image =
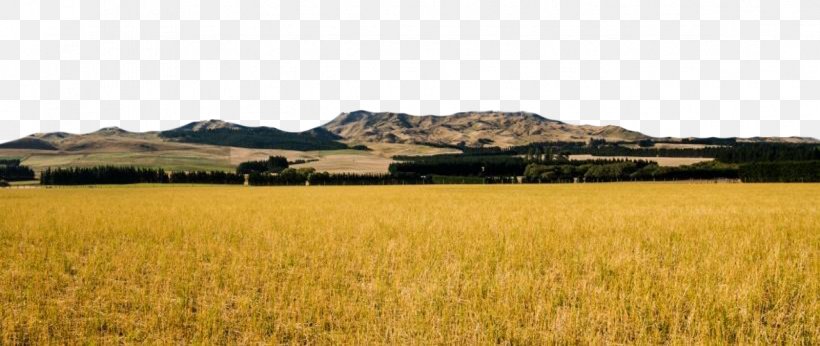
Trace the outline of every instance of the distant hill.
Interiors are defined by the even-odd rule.
[[[95,132],[86,134],[71,134],[62,132],[34,134],[11,142],[0,144],[0,149],[8,149],[50,151],[73,153],[138,152],[185,149],[189,146],[165,141],[159,137],[157,132],[134,133],[115,127],[101,129]]]
[[[0,149],[19,149],[42,150],[55,150],[59,149],[49,142],[49,141],[34,137],[26,137],[17,140],[5,143],[0,143]]]
[[[191,145],[207,144],[215,146],[266,149],[276,149],[306,151],[347,149],[347,145],[338,141],[342,138],[321,128],[298,133],[293,133],[267,127],[248,127],[217,120],[208,121],[194,122],[175,129],[159,132],[149,132],[141,133],[131,132],[115,127],[104,128],[92,133],[78,135],[61,132],[35,134],[13,141],[0,144],[0,149],[41,150],[68,152],[137,152],[190,149]]]
[[[591,138],[605,139],[609,141],[635,141],[652,138],[643,134],[615,126],[574,125],[548,119],[534,113],[518,112],[473,112],[459,113],[448,116],[415,116],[402,113],[375,113],[364,111],[357,111],[349,113],[343,113],[335,119],[321,127],[351,142],[375,142],[470,146],[470,147],[493,146],[502,147],[549,141],[585,141]]]
[[[218,120],[198,121],[168,131],[136,133],[114,127],[104,128],[92,133],[78,135],[61,132],[35,134],[13,141],[0,144],[0,148],[20,151],[53,151],[57,153],[105,153],[167,151],[171,150],[184,151],[205,145],[211,148],[238,148],[310,151],[347,149],[354,144],[408,144],[425,151],[419,146],[465,147],[505,147],[552,141],[585,142],[591,139],[603,139],[609,142],[634,142],[650,139],[658,142],[715,144],[741,142],[820,143],[817,139],[800,137],[708,138],[656,138],[615,126],[573,125],[525,112],[467,112],[444,116],[417,116],[399,113],[356,111],[342,114],[325,125],[304,132],[288,132],[269,127],[251,127]]]
[[[188,143],[194,143],[248,148],[269,149],[282,149],[303,151],[322,150],[333,150],[344,149],[348,146],[338,141],[339,137],[321,129],[316,129],[298,133],[287,132],[275,128],[263,127],[249,127],[216,120],[196,122],[171,130],[160,132],[159,137],[169,140]]]

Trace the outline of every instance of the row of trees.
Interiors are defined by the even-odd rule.
[[[685,166],[675,167],[662,167],[653,162],[643,161],[632,161],[623,160],[615,162],[598,162],[580,161],[561,164],[530,164],[525,171],[525,181],[537,183],[585,182],[643,181],[705,180],[724,179],[735,179],[739,178],[737,165],[725,164],[717,162],[708,162]]]
[[[248,184],[254,186],[274,186],[297,185],[305,185],[309,176],[315,172],[315,168],[301,168],[297,169],[291,168],[287,168],[276,174],[261,173],[255,172],[250,174],[248,180]]]
[[[288,166],[303,164],[318,161],[318,159],[294,159],[296,160],[288,161]]]
[[[311,185],[404,185],[427,184],[433,183],[431,177],[412,174],[367,174],[341,173],[335,174],[324,172],[321,172],[308,175],[308,183]]]
[[[219,171],[196,171],[194,172],[172,172],[170,175],[170,183],[210,184],[234,184],[239,185],[244,184],[245,180],[244,175]]]
[[[742,143],[728,149],[720,150],[714,157],[721,162],[734,163],[759,162],[800,161],[820,160],[820,145],[811,144],[771,143]]]
[[[771,162],[760,162],[745,164],[740,166],[739,176],[745,182],[820,182],[820,161],[816,160],[812,161],[793,161]]]
[[[269,156],[268,160],[242,162],[237,166],[236,171],[237,174],[267,173],[278,173],[289,167],[289,163],[286,157],[278,156]]]
[[[431,177],[425,177],[414,174],[366,174],[317,172],[312,168],[300,168],[298,169],[288,168],[277,174],[252,173],[249,177],[248,181],[249,185],[258,186],[276,186],[299,185],[395,185],[418,184],[429,184],[433,183]]]
[[[0,166],[17,166],[21,165],[21,160],[19,159],[0,159]]]
[[[525,181],[530,182],[555,183],[579,181],[588,182],[635,181],[715,180],[720,179],[739,179],[744,182],[820,182],[820,160],[812,161],[796,161],[756,162],[740,164],[730,164],[714,161],[676,167],[661,167],[654,163],[643,161],[628,161],[609,163],[558,164],[554,165],[530,164],[525,171]]]
[[[494,181],[507,182],[516,181],[513,177],[523,175],[527,182],[559,183],[566,182],[657,181],[692,180],[739,179],[738,164],[728,164],[715,161],[680,167],[662,167],[653,162],[644,160],[612,159],[601,159],[578,161],[571,161],[563,154],[557,154],[550,148],[533,148],[522,158],[514,156],[477,154],[450,154],[422,157],[405,157],[406,161],[391,164],[390,169],[391,173],[413,173],[421,175],[433,175],[433,183],[490,183]],[[469,179],[474,176],[480,179]]]
[[[21,161],[18,159],[0,159],[0,181],[16,181],[33,180],[35,176],[34,171],[29,167],[21,165]]]
[[[102,184],[123,184],[146,183],[169,183],[169,177],[163,169],[156,169],[119,166],[99,166],[97,167],[83,167],[61,168],[53,169],[49,168],[41,172],[40,183],[43,185],[79,185]]]
[[[416,157],[411,160],[391,163],[388,168],[391,174],[443,175],[448,176],[517,176],[522,175],[527,164],[523,158],[512,156],[496,155],[492,156],[486,155],[447,155],[445,156],[434,156]]]
[[[431,177],[432,184],[513,184],[518,183],[517,177],[513,176],[484,177],[474,176],[445,176],[435,175]]]
[[[745,182],[820,182],[820,161],[765,162],[738,165],[710,162],[678,167],[661,167],[654,163],[643,161],[611,161],[607,162],[583,162],[579,164],[566,163],[553,165],[531,164],[526,167],[524,174],[524,182],[537,183],[638,181],[654,181],[740,179]],[[41,185],[129,184],[136,183],[187,183],[210,184],[244,184],[244,177],[235,173],[219,172],[173,172],[169,175],[161,169],[151,169],[128,167],[105,166],[81,168],[47,169],[41,173]],[[477,176],[424,176],[413,174],[364,174],[315,172],[313,168],[293,169],[288,168],[279,174],[250,174],[249,185],[392,185],[415,184],[490,184],[517,183],[516,177],[508,176],[481,177]]]
[[[173,172],[169,174],[162,169],[141,168],[125,166],[99,166],[97,167],[82,167],[47,169],[41,173],[40,184],[45,185],[93,185],[116,184],[157,183],[161,184],[168,183],[226,184],[244,184],[244,176],[232,173],[217,171]]]
[[[738,173],[738,166],[734,164],[727,164],[714,161],[712,162],[706,162],[690,165],[674,167],[662,167],[655,164],[648,165],[631,174],[630,178],[635,180],[644,181],[666,181],[689,180],[712,180],[729,179],[734,180],[739,178]]]

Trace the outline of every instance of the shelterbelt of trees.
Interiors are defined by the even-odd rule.
[[[236,174],[268,173],[279,173],[290,166],[287,158],[280,156],[271,156],[266,160],[241,162],[236,169]]]
[[[246,183],[245,174],[217,171],[167,172],[161,169],[113,166],[101,166],[97,167],[87,167],[48,169],[42,172],[40,181],[42,185],[94,185],[147,183],[162,184],[242,184]],[[293,185],[391,185],[414,184],[429,184],[433,183],[432,177],[424,177],[413,174],[354,174],[350,173],[334,174],[323,172],[317,172],[312,168],[285,168],[277,173],[255,172],[248,174],[247,184],[256,186]]]
[[[521,176],[528,163],[521,157],[505,155],[481,155],[459,154],[448,154],[443,155],[414,157],[405,161],[396,162],[389,165],[388,171],[393,174],[406,174],[413,173],[423,175],[466,176]]]
[[[116,166],[99,166],[97,167],[81,167],[69,168],[47,169],[41,173],[40,184],[45,185],[84,185],[152,183],[163,184],[167,183],[208,184],[244,184],[244,176],[232,173],[217,171],[174,172],[168,173],[162,169],[158,169]]]
[[[0,159],[0,181],[17,181],[34,180],[35,174],[31,168],[21,165],[21,161],[18,159]]]
[[[431,176],[422,176],[414,174],[365,174],[316,172],[314,168],[301,168],[297,169],[289,168],[284,170],[279,174],[264,174],[256,173],[249,175],[248,185],[257,186],[306,185],[399,185],[432,184],[433,180]]]
[[[677,167],[661,167],[650,161],[633,161],[620,159],[622,160],[568,161],[553,161],[529,164],[524,173],[525,181],[537,183],[555,183],[580,181],[587,182],[644,181],[708,180],[725,179],[738,179],[739,177],[737,165],[717,162],[707,162]]]

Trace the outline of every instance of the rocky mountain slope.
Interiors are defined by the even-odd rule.
[[[364,111],[356,111],[349,113],[343,113],[335,119],[321,127],[351,142],[378,142],[420,144],[482,146],[497,146],[501,147],[548,141],[585,141],[591,138],[601,138],[610,141],[634,141],[651,138],[640,133],[613,126],[574,125],[548,119],[534,113],[518,112],[468,112],[445,116],[416,116],[400,113],[375,113]]]

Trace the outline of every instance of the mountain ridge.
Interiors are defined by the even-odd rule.
[[[252,148],[311,150],[342,149],[348,147],[343,143],[391,143],[428,145],[479,147],[496,146],[502,147],[520,145],[536,142],[561,141],[583,142],[592,139],[603,139],[613,142],[634,142],[647,139],[657,140],[680,141],[685,138],[654,137],[613,125],[598,126],[570,124],[529,112],[511,112],[489,111],[461,112],[450,115],[411,115],[406,113],[357,111],[342,113],[332,120],[320,126],[302,132],[291,132],[272,127],[260,126],[247,126],[217,119],[196,121],[171,129],[162,131],[132,132],[116,127],[106,127],[87,134],[73,134],[65,132],[37,133],[15,140],[0,144],[0,148],[69,151],[85,150],[97,148],[103,151],[108,146],[122,150],[159,150],[174,143],[203,144]],[[759,137],[737,138],[743,141],[765,142],[820,143],[818,139],[807,137]]]
[[[405,113],[357,111],[342,113],[321,127],[338,135],[348,141],[365,143],[370,142],[478,146],[514,146],[535,142],[564,141],[583,142],[592,139],[604,139],[608,141],[618,141],[633,142],[645,139],[673,141],[682,141],[699,137],[654,137],[613,125],[600,126],[584,124],[571,124],[544,117],[536,113],[488,111],[461,112],[450,115],[410,115]],[[745,138],[729,137],[742,141],[763,142],[820,143],[818,139],[807,137],[758,137]]]
[[[508,146],[539,142],[562,140],[569,141],[585,141],[594,137],[604,135],[608,140],[619,141],[634,141],[652,137],[618,127],[600,127],[589,125],[573,125],[543,117],[535,113],[525,112],[499,112],[495,111],[461,112],[446,116],[424,115],[411,115],[404,113],[358,111],[342,113],[333,120],[320,126],[350,141],[471,146]],[[610,129],[606,133],[601,129]]]

